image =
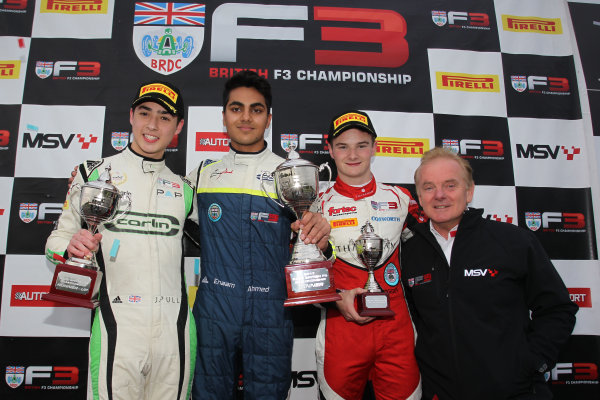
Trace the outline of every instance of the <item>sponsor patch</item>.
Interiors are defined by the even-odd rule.
[[[399,277],[400,275],[396,266],[392,263],[389,263],[385,268],[384,275],[384,279],[386,283],[390,286],[396,286],[399,282]]]
[[[219,204],[215,203],[212,203],[208,208],[208,217],[211,221],[215,222],[219,221],[222,215],[222,210]]]
[[[421,285],[426,284],[432,281],[432,277],[431,273],[430,273],[408,279],[408,286],[411,287],[415,287]]]

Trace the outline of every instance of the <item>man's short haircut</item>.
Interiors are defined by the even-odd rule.
[[[229,100],[230,92],[236,88],[243,87],[254,88],[264,97],[268,114],[271,110],[272,98],[271,87],[268,81],[253,71],[247,70],[243,70],[232,76],[225,84],[223,95],[223,112],[225,110]]]
[[[453,151],[447,148],[441,147],[436,147],[424,153],[423,157],[421,159],[419,167],[415,170],[414,177],[414,181],[418,188],[417,178],[420,170],[422,166],[434,160],[439,158],[443,158],[450,159],[456,161],[460,165],[464,172],[464,177],[467,184],[467,189],[474,185],[473,174],[473,170],[468,161],[464,159],[457,154]]]

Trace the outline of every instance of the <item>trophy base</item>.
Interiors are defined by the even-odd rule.
[[[390,317],[395,315],[395,312],[390,308],[389,295],[387,292],[369,292],[357,295],[357,311],[360,316],[377,316]]]
[[[49,293],[42,295],[42,299],[64,303],[79,307],[83,307],[93,309],[98,306],[98,292],[103,272],[95,270],[67,264],[57,264]]]
[[[342,298],[336,292],[332,272],[332,265],[330,261],[320,261],[306,264],[294,264],[285,266],[285,270],[288,298],[284,303],[284,307],[309,304],[328,302],[340,300]]]

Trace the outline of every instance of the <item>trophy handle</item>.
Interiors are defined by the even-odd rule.
[[[329,188],[331,186],[332,172],[332,171],[328,163],[329,162],[322,163],[324,164],[319,165],[318,169],[319,173],[325,169],[327,169],[329,173],[329,177],[327,181],[327,188],[321,192],[321,193],[316,200],[320,202],[322,198],[325,193]]]
[[[264,194],[270,199],[278,205],[283,208],[285,208],[285,206],[275,199],[269,195],[269,193],[264,185],[264,179],[263,179],[265,174],[263,173],[260,178],[261,186],[262,189]],[[273,176],[273,174],[269,175],[272,176]]]

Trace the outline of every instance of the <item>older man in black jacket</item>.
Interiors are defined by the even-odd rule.
[[[415,236],[405,243],[402,252],[402,278],[409,306],[417,332],[416,355],[422,375],[423,399],[456,400],[551,399],[552,395],[543,376],[555,364],[560,348],[572,333],[578,307],[570,301],[568,291],[541,245],[532,233],[514,225],[482,219],[482,210],[466,209],[474,193],[472,170],[467,162],[447,149],[437,148],[425,153],[415,174],[416,189],[422,207],[431,222],[412,227]]]

